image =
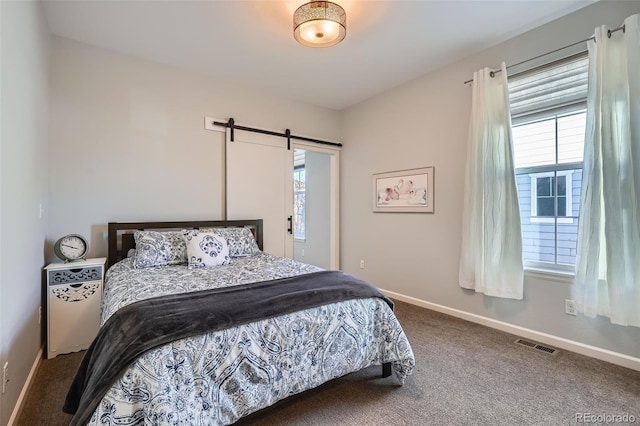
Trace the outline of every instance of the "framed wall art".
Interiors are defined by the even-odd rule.
[[[434,166],[398,171],[373,174],[373,212],[399,212],[422,213],[434,213]]]

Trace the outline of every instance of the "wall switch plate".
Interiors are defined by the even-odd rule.
[[[577,315],[577,312],[576,305],[575,301],[566,298],[565,303],[565,313],[569,315]]]
[[[364,269],[365,267],[365,262],[364,260],[360,260],[360,264],[359,265],[360,269]]]

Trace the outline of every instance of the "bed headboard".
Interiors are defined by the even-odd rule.
[[[151,230],[162,231],[188,229],[209,228],[247,227],[252,230],[258,246],[260,250],[263,250],[263,219],[256,219],[254,220],[201,221],[184,221],[162,222],[108,222],[108,250],[107,269],[114,264],[125,257],[130,249],[135,248],[134,232],[137,230]]]

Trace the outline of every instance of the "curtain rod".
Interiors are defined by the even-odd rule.
[[[595,40],[595,35],[588,38],[559,48],[525,60],[505,67],[508,69],[540,58],[557,52],[591,40]],[[625,33],[625,24],[619,27],[612,30],[608,30],[607,33],[609,39],[613,33],[621,30]],[[490,76],[493,77],[502,70],[498,69],[490,71]],[[473,82],[473,78],[464,82],[464,84],[468,84]]]
[[[286,129],[285,133],[281,133],[267,130],[243,126],[236,125],[234,118],[229,118],[228,123],[213,121],[214,125],[225,127],[230,129],[231,133],[231,141],[234,142],[234,131],[235,129],[281,137],[287,138],[287,149],[290,149],[290,139],[294,139],[338,147],[342,147],[341,143],[332,142],[294,135],[290,134],[290,129]]]

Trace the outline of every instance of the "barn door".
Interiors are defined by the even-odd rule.
[[[277,256],[293,258],[293,234],[289,232],[293,210],[293,193],[292,184],[293,164],[293,151],[288,149],[286,138],[239,130],[234,130],[234,141],[229,140],[231,132],[227,128],[226,145],[226,218],[230,220],[235,219],[249,219],[262,218],[264,227],[264,251]]]

